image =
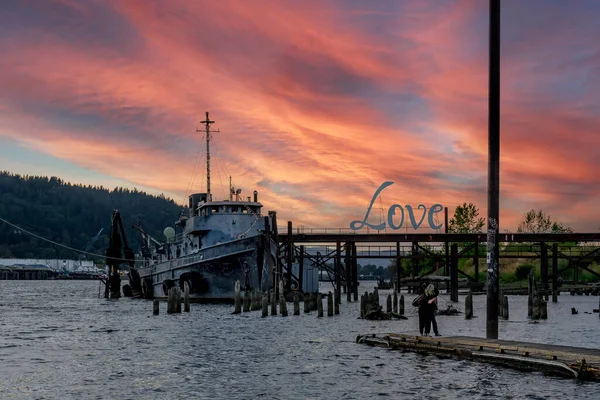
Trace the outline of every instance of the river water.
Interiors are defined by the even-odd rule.
[[[192,304],[191,313],[166,315],[166,303],[161,303],[161,316],[152,316],[152,302],[132,299],[107,300],[98,297],[98,283],[94,281],[0,281],[0,399],[11,399],[363,399],[381,397],[397,399],[464,399],[495,398],[568,399],[579,398],[600,399],[600,384],[544,376],[540,373],[524,373],[490,365],[387,350],[356,344],[358,334],[391,332],[414,333],[419,329],[415,309],[410,305],[411,295],[405,295],[408,320],[392,321],[369,321],[357,319],[359,304],[342,302],[339,316],[318,318],[315,312],[294,317],[289,303],[289,317],[272,316],[262,319],[259,311],[232,316],[233,306]],[[557,304],[548,303],[549,320],[538,323],[526,321],[526,296],[509,296],[511,321],[500,321],[499,338],[600,348],[600,319],[597,314],[585,314],[598,306],[598,297],[562,294]],[[474,313],[478,318],[466,321],[463,316],[437,316],[439,328],[443,336],[462,335],[485,337],[485,296],[474,296]],[[362,282],[361,291],[372,290],[374,282]],[[440,309],[449,304],[448,295],[441,294]],[[456,308],[464,310],[462,296]],[[571,315],[571,307],[578,308],[579,314]],[[383,305],[388,291],[381,291]],[[322,284],[322,291],[331,290],[326,284]]]

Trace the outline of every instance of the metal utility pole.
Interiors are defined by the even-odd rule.
[[[488,207],[487,246],[488,250],[487,259],[487,300],[486,339],[498,339],[498,331],[499,255],[498,237],[499,229],[499,183],[500,141],[500,0],[490,0],[489,84],[488,159]]]

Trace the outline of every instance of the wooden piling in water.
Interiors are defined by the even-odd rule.
[[[256,302],[253,308],[253,310],[260,310],[262,309],[262,305],[263,293],[257,290],[254,294],[255,298],[255,302]]]
[[[386,302],[386,311],[387,313],[391,313],[392,311],[392,298],[391,294],[388,294]]]
[[[243,312],[247,312],[251,311],[251,295],[250,291],[246,291],[248,290],[244,291],[243,302]]]
[[[553,253],[552,260],[552,302],[555,303],[557,302],[558,294],[558,244],[554,243],[552,246],[552,255]]]
[[[544,319],[545,321],[548,317],[547,312],[547,301],[540,297],[540,306],[539,304],[540,312],[540,319]]]
[[[167,294],[167,314],[170,314],[175,312],[174,299],[174,288],[169,288]]]
[[[366,295],[364,293],[360,298],[360,317],[363,318],[365,314],[365,299]]]
[[[190,312],[190,289],[188,281],[184,282],[184,312]]]
[[[333,302],[333,296],[331,291],[329,291],[327,297],[327,313],[328,317],[330,317],[334,315]]]
[[[404,296],[402,295],[400,296],[399,305],[399,313],[400,315],[404,315],[405,309],[404,300]]]
[[[311,304],[310,293],[304,293],[304,305],[303,310],[304,308],[304,313],[310,313],[311,309]]]
[[[318,317],[323,317],[323,305],[321,292],[320,294],[319,292],[316,296],[317,305]]]
[[[300,307],[299,296],[300,295],[296,294],[294,296],[294,308],[293,315],[300,315]]]
[[[508,296],[504,295],[502,301],[503,317],[507,320],[509,320],[509,307]]]
[[[336,299],[336,296],[339,296],[337,291],[334,291],[334,313],[335,315],[339,315],[340,314],[339,309],[339,299],[340,298]]]
[[[317,292],[313,293],[311,293],[311,310],[317,310],[318,312],[318,304],[317,304],[319,297],[319,293]]]
[[[465,319],[471,319],[473,316],[473,303],[472,294],[470,293],[466,296],[465,301]]]
[[[273,316],[277,315],[277,306],[276,295],[275,290],[272,290],[271,293],[271,300],[270,298],[271,306],[271,315]]]
[[[533,274],[530,270],[530,272],[528,276],[528,317],[533,317]]]
[[[268,295],[266,292],[261,299],[262,303],[261,305],[262,307],[262,316],[263,318],[268,316]]]
[[[182,305],[181,307],[182,301],[182,293],[180,288],[178,287],[180,286],[175,286],[176,307],[176,313],[181,313],[182,309]]]
[[[286,300],[284,295],[282,293],[280,296],[280,312],[282,317],[287,317],[288,315]]]
[[[393,312],[396,313],[398,312],[398,298],[396,290],[394,290],[393,295]],[[396,286],[396,282],[394,285]]]
[[[540,298],[536,295],[534,295],[533,299],[532,318],[533,320],[537,320],[540,319]]]
[[[159,300],[155,300],[157,299],[153,300],[153,315],[159,315],[160,306],[159,305]]]
[[[241,313],[241,300],[240,285],[240,281],[236,280],[234,287],[234,310],[233,314],[237,314]]]

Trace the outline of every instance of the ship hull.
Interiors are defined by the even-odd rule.
[[[273,286],[273,272],[276,256],[276,244],[270,239],[268,246],[264,236],[255,236],[223,243],[204,248],[194,254],[163,262],[146,268],[142,268],[138,270],[142,283],[146,288],[147,293],[151,285],[151,296],[148,292],[144,297],[151,298],[166,298],[171,287],[178,286],[183,290],[186,281],[190,288],[190,299],[198,301],[234,301],[235,283],[238,279],[242,290],[269,291]]]

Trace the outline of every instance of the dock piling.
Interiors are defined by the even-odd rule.
[[[502,301],[502,305],[503,315],[502,315],[504,319],[509,320],[509,307],[508,296],[504,295]]]
[[[399,305],[399,313],[400,315],[404,315],[405,308],[404,301],[404,296],[402,295],[400,296]]]
[[[282,292],[282,294],[280,296],[280,308],[281,316],[286,317],[288,316],[287,306],[285,297]]]
[[[398,312],[398,299],[397,292],[398,291],[394,290],[393,295],[393,301],[392,299],[393,305],[393,312],[396,313]],[[396,285],[395,283],[394,285]]]
[[[311,306],[310,293],[304,293],[304,312],[306,313],[310,313],[311,310]]]
[[[236,280],[234,288],[234,310],[233,314],[237,314],[241,313],[241,300],[240,285],[240,281]]]
[[[190,312],[190,289],[188,281],[184,282],[184,312]]]
[[[175,286],[174,289],[175,289],[175,293],[176,303],[175,302],[176,308],[176,313],[181,313],[182,309],[181,305],[182,301],[182,293],[180,288],[178,287],[180,286]]]
[[[388,294],[386,302],[386,312],[388,313],[392,312],[392,298],[391,294]]]
[[[472,294],[469,292],[465,299],[465,319],[471,319],[473,316],[473,311]]]
[[[327,297],[327,313],[328,317],[330,317],[334,315],[333,304],[333,296],[331,291],[329,291]]]
[[[271,315],[273,316],[277,315],[277,307],[276,294],[275,290],[272,290],[271,293],[271,300],[270,298],[271,304]]]
[[[251,311],[251,295],[250,291],[246,290],[245,292],[244,290],[243,303],[243,312],[247,312]]]
[[[334,290],[334,313],[335,315],[339,315],[339,296],[338,292],[335,292]],[[336,296],[338,296],[338,299],[336,299]]]
[[[153,315],[159,315],[160,306],[159,305],[159,300],[153,300]]]
[[[539,299],[540,305],[539,303],[540,312],[539,310],[540,318],[545,320],[548,318],[547,311],[547,301],[546,301],[540,297]]]
[[[295,294],[294,297],[294,308],[293,315],[300,315],[300,305],[299,298],[298,294]]]
[[[268,316],[268,295],[269,294],[265,293],[262,298],[262,316],[263,318]]]
[[[363,318],[365,314],[365,298],[366,294],[362,294],[360,298],[360,317]]]
[[[321,293],[316,294],[317,304],[318,317],[323,317],[323,306],[322,297]]]

